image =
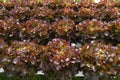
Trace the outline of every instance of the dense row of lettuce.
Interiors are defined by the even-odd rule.
[[[80,71],[83,71],[83,73],[88,80],[91,79],[87,76],[94,73],[101,78],[98,80],[103,80],[103,78],[108,79],[113,79],[115,75],[120,75],[120,18],[120,2],[116,2],[112,0],[107,1],[103,0],[101,2],[97,3],[92,2],[92,0],[87,0],[76,3],[69,0],[68,1],[64,0],[59,1],[59,0],[52,1],[52,0],[48,1],[36,2],[36,0],[22,0],[18,1],[14,0],[11,0],[4,3],[0,1],[0,67],[3,67],[7,76],[9,77],[16,76],[21,79],[29,79],[29,77],[33,76],[36,72],[41,70],[47,76],[52,80],[71,80],[69,79]]]

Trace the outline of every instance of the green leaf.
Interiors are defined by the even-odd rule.
[[[7,1],[8,0],[3,0],[1,1],[5,3]]]
[[[42,0],[37,0],[37,3],[42,3]]]
[[[60,0],[54,0],[55,4],[56,3],[60,2]]]
[[[74,2],[78,3],[80,0],[74,0]]]

